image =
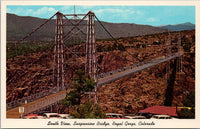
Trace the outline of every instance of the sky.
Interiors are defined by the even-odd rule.
[[[156,26],[172,24],[178,24],[188,22],[195,24],[195,6],[112,6],[108,5],[110,6],[75,6],[75,10],[76,14],[85,14],[89,11],[93,11],[98,18],[99,20],[107,22],[118,23],[132,23],[139,24]],[[59,11],[65,14],[73,14],[74,12],[74,5],[62,6],[45,6],[33,6],[35,5],[30,6],[12,5],[14,6],[9,5],[6,9],[7,9],[6,12],[9,13],[15,14],[21,16],[30,16],[42,18],[49,18],[58,11]]]

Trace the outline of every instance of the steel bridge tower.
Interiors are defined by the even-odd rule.
[[[182,69],[182,57],[181,55],[178,59],[178,70],[177,71],[181,73],[183,72]],[[179,31],[178,42],[178,52],[181,53],[182,52],[181,45],[181,35]]]
[[[85,73],[87,74],[94,79],[95,82],[97,82],[97,67],[96,50],[95,33],[95,17],[94,13],[90,11],[88,14],[87,30],[86,47],[86,56]]]
[[[56,88],[56,90],[57,92],[64,89],[64,57],[63,44],[65,35],[64,32],[64,26],[63,19],[64,15],[62,13],[58,12],[56,14],[56,25],[55,34],[54,53],[54,59],[53,78],[53,84]],[[96,50],[95,31],[95,15],[93,12],[89,11],[88,14],[85,15],[85,17],[87,16],[88,17],[87,24],[87,28],[86,47],[86,54],[85,73],[95,80],[96,83],[97,81],[97,67]],[[96,92],[96,87],[95,90]]]
[[[168,61],[166,65],[166,83],[167,87],[165,95],[164,105],[166,106],[170,106],[172,105],[173,97],[174,84],[176,80],[176,75],[178,75],[178,79],[180,79],[180,74],[184,74],[182,72],[182,60],[180,55],[179,57],[175,57],[177,58],[172,62]],[[171,54],[171,46],[172,48],[171,42],[171,38],[170,33],[168,36],[167,47],[168,45],[167,50],[167,55],[170,56]],[[177,48],[178,54],[181,54],[182,50],[181,52],[181,37],[179,32],[179,35],[178,39]],[[171,67],[173,68],[170,68],[170,64],[172,64]]]
[[[64,61],[63,44],[63,36],[64,32],[63,25],[63,14],[59,12],[57,12],[56,15],[56,24],[55,35],[54,52],[54,59],[53,76],[53,85],[56,86],[56,90],[57,92],[64,89]]]
[[[171,56],[171,35],[169,31],[168,33],[167,42],[166,46],[167,44],[167,56],[166,54],[167,57]],[[168,86],[168,81],[170,77],[170,61],[167,61],[166,66],[166,78],[167,82],[166,82]]]
[[[86,47],[86,56],[85,73],[87,74],[92,78],[93,78],[95,82],[99,81],[97,79],[97,64],[96,51],[95,30],[95,14],[93,12],[89,11],[88,13],[87,30]],[[93,94],[94,93],[95,95],[95,103],[97,103],[97,86],[95,86]],[[91,93],[90,94],[91,96]]]

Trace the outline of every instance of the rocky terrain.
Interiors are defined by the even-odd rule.
[[[98,102],[102,107],[105,112],[113,112],[127,114],[134,114],[140,109],[155,105],[163,105],[165,99],[166,81],[166,70],[165,63],[152,67],[103,86],[99,88],[98,97]],[[7,60],[7,83],[6,90],[7,102],[10,102],[22,97],[31,95],[42,91],[49,90],[53,87],[52,79],[53,77],[53,50],[46,50],[46,51],[13,57]],[[101,69],[98,73],[106,72],[134,64],[145,60],[149,60],[167,54],[167,48],[165,43],[168,35],[168,33],[162,33],[158,34],[154,34],[141,36],[121,38],[117,39],[118,43],[123,44],[122,48],[112,40],[97,40],[97,54],[98,64]],[[174,89],[174,95],[173,106],[177,105],[182,106],[181,100],[190,90],[195,88],[195,30],[190,31],[181,31],[182,49],[185,51],[182,60],[182,72],[177,74]],[[85,55],[83,54],[78,58],[65,51],[65,84],[68,84],[74,73],[74,71],[80,68],[84,70],[84,65]],[[178,34],[174,32],[171,33],[172,43],[175,46],[178,39]],[[70,48],[80,52],[84,52],[84,44],[80,45],[77,45]],[[172,46],[172,51],[176,51],[176,47]]]
[[[151,106],[158,105],[162,105],[164,104],[166,88],[167,88],[166,83],[166,63],[164,63],[147,69],[132,75],[103,86],[99,88],[99,102],[105,112],[113,112],[125,114],[135,114],[138,110],[146,108]],[[181,101],[184,96],[189,93],[190,90],[195,88],[195,54],[194,49],[195,51],[194,31],[185,31],[180,34],[183,38],[184,36],[189,37],[187,41],[182,38],[182,43],[182,47],[187,42],[191,43],[190,52],[185,52],[182,58],[182,72],[178,72],[176,76],[176,80],[175,82],[173,95],[174,99],[173,98],[172,106],[183,106]],[[158,54],[162,55],[161,48],[156,48],[157,54],[154,54],[155,58]],[[143,58],[142,60],[145,60],[146,55],[142,54],[141,50],[140,52],[136,51],[141,54]],[[136,37],[136,39],[144,40],[145,43],[145,38]],[[172,43],[176,40],[174,35],[172,37]],[[151,42],[151,36],[147,36]],[[154,51],[155,46],[150,48]],[[149,49],[147,52],[152,53]],[[160,37],[165,36],[161,34]],[[154,41],[159,40],[155,38]]]

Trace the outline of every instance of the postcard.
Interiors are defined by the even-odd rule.
[[[200,1],[52,1],[21,1],[3,0],[1,3],[1,127],[4,128],[199,128],[199,115],[199,74],[199,43],[200,19],[199,15],[200,9]]]

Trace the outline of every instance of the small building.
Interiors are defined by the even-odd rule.
[[[154,115],[168,115],[174,117],[178,117],[177,111],[181,110],[180,109],[180,108],[165,106],[151,106],[153,107],[149,107],[145,109],[141,110],[140,109],[138,113],[146,113]]]

